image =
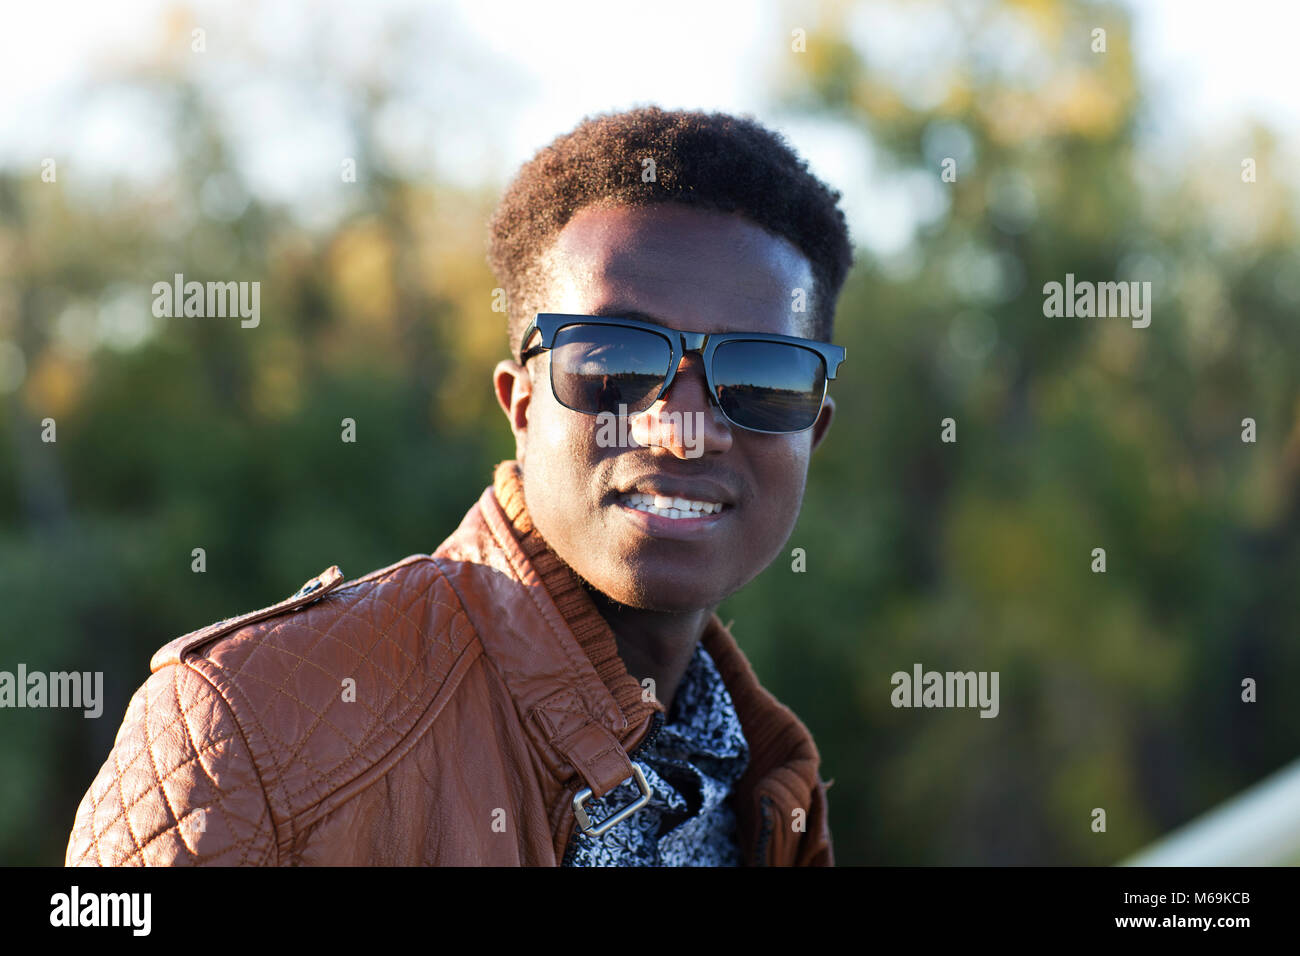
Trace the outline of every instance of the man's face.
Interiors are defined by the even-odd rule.
[[[775,558],[792,532],[801,504],[811,451],[825,434],[834,409],[829,397],[814,428],[794,434],[764,434],[732,426],[710,400],[700,355],[685,356],[670,389],[652,408],[628,420],[628,430],[641,447],[601,447],[599,420],[558,404],[549,380],[549,351],[530,359],[526,375],[512,362],[502,362],[496,373],[497,393],[515,432],[527,506],[536,528],[561,559],[590,584],[618,603],[656,611],[689,611],[711,608],[749,582]],[[569,222],[543,260],[551,278],[548,296],[538,311],[638,318],[676,329],[705,332],[750,331],[812,337],[811,312],[792,312],[794,289],[812,296],[813,278],[809,262],[794,246],[740,217],[671,204],[644,207],[586,207]],[[629,506],[629,493],[722,504],[722,510],[683,521],[652,515]],[[689,419],[702,424],[698,434],[669,425]]]

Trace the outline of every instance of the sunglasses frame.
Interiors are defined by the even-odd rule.
[[[835,379],[838,368],[846,356],[843,346],[798,337],[754,332],[689,332],[635,319],[617,317],[538,312],[522,336],[519,360],[521,365],[542,351],[552,349],[556,334],[563,328],[574,325],[601,325],[638,329],[659,335],[669,343],[671,350],[669,369],[651,405],[660,400],[671,386],[682,361],[687,354],[698,353],[703,361],[710,401],[720,409],[728,422],[739,428],[766,434],[796,434],[812,427],[817,419],[803,428],[792,431],[773,431],[746,426],[734,421],[721,406],[713,378],[713,357],[718,347],[726,343],[744,341],[781,343],[800,347],[818,354],[822,357],[826,370],[819,410],[824,403],[829,381]],[[571,410],[594,416],[601,413],[572,408],[560,400],[554,381],[554,366],[552,362],[549,375],[553,394],[560,403]],[[530,348],[523,348],[535,333],[541,334],[540,343]]]

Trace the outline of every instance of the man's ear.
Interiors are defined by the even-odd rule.
[[[494,389],[499,404],[506,416],[516,440],[516,458],[522,464],[526,439],[532,383],[528,371],[515,360],[503,360],[497,364],[494,370]]]
[[[826,395],[818,417],[812,428],[812,445],[810,450],[815,451],[822,441],[827,433],[834,416],[835,404],[831,396]]]

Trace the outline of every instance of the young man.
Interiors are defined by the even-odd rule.
[[[811,452],[826,435],[835,408],[825,389],[844,354],[827,340],[851,253],[837,194],[815,179],[779,137],[747,119],[647,108],[588,120],[523,166],[493,218],[490,260],[508,295],[511,357],[494,369],[495,392],[516,439],[517,460],[504,463],[459,528],[432,554],[416,555],[348,583],[334,566],[282,603],[180,637],[153,655],[153,674],[133,698],[112,752],[81,804],[67,851],[68,864],[655,865],[832,865],[833,859],[817,750],[804,724],[763,689],[714,609],[780,554],[799,514]]]

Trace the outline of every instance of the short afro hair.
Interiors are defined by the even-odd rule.
[[[505,192],[491,220],[488,262],[508,297],[510,351],[517,357],[522,333],[545,293],[546,280],[541,259],[557,235],[579,210],[592,204],[642,206],[669,201],[738,215],[791,242],[810,262],[815,283],[811,305],[815,338],[830,340],[836,302],[854,257],[845,218],[838,205],[840,194],[814,176],[781,136],[748,117],[693,111],[666,111],[650,105],[628,111],[586,117],[574,130],[557,138],[523,165]],[[654,181],[645,182],[642,175],[644,159],[654,160]]]

